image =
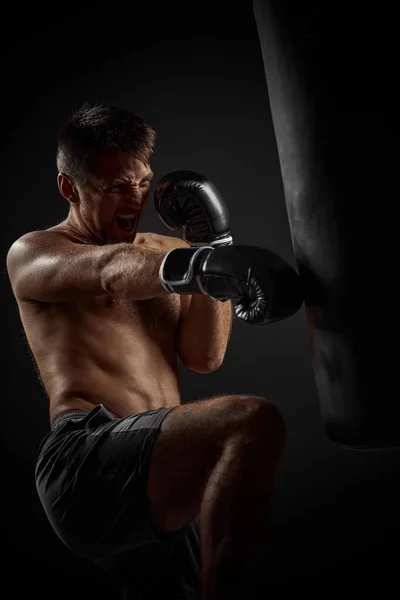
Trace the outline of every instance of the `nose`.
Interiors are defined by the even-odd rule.
[[[143,194],[139,188],[137,191],[131,190],[127,194],[122,201],[122,204],[125,208],[127,213],[130,212],[137,212],[141,213],[144,209],[146,205],[147,199],[147,194]]]
[[[139,186],[131,186],[127,194],[126,200],[132,208],[134,210],[139,210],[143,205],[145,201],[145,196]]]

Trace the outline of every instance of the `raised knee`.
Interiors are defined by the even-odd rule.
[[[244,408],[244,413],[242,417],[242,431],[253,439],[257,438],[270,444],[275,444],[280,447],[284,444],[286,433],[286,429],[284,420],[278,408],[271,402],[260,396],[252,396],[247,398]]]
[[[267,443],[269,447],[283,448],[285,440],[285,434],[286,432],[284,420],[278,408],[271,402],[260,396],[235,394],[237,395],[233,395],[216,397],[214,400],[216,409],[216,416],[221,415],[225,433],[223,437],[227,440],[233,438],[241,443],[255,442],[259,441]]]

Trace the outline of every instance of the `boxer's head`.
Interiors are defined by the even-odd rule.
[[[58,184],[60,192],[70,202],[70,212],[67,222],[72,228],[92,242],[109,243],[133,241],[136,235],[138,223],[147,202],[150,181],[153,175],[150,164],[154,155],[156,135],[155,131],[140,118],[125,110],[108,105],[90,105],[86,103],[73,113],[60,131],[57,150]]]

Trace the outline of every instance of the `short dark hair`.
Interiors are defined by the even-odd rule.
[[[65,173],[78,183],[85,185],[88,173],[95,170],[98,158],[102,153],[112,150],[129,153],[149,166],[155,152],[156,133],[154,129],[139,117],[126,110],[107,104],[90,104],[86,101],[80,108],[76,109],[60,128],[58,137],[57,158],[57,167],[59,171]]]

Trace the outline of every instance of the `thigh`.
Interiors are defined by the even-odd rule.
[[[230,395],[217,397],[190,403],[177,407],[167,415],[162,424],[151,454],[147,484],[147,494],[149,506],[149,519],[157,531],[173,531],[182,527],[198,514],[202,497],[207,480],[227,442],[235,436],[247,431],[246,424],[255,420],[271,423],[271,427],[281,427],[282,419],[273,405],[261,397],[242,395]]]
[[[163,408],[121,418],[113,418],[103,406],[98,406],[85,417],[78,421],[70,420],[63,423],[60,428],[50,434],[39,454],[36,471],[36,484],[40,499],[53,528],[62,541],[71,549],[78,554],[92,558],[113,555],[160,541],[160,537],[147,522],[146,485],[148,463],[151,451],[162,421],[172,408]]]

